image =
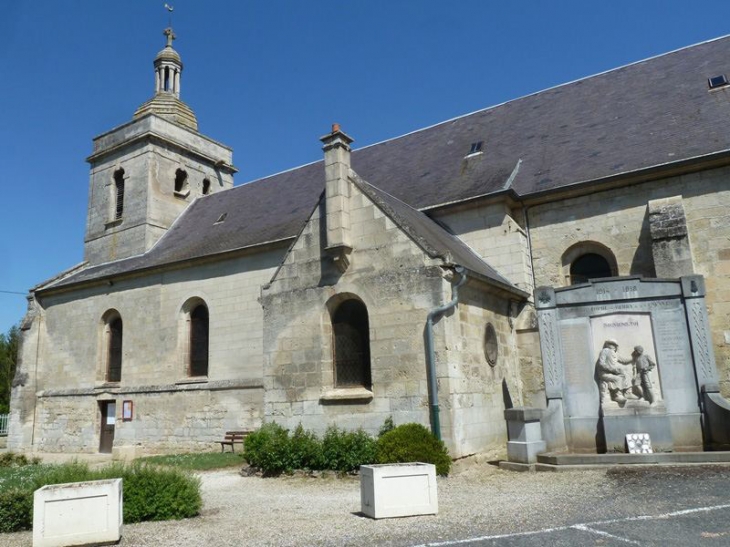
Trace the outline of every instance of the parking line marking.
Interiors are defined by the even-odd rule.
[[[730,508],[730,504],[718,505],[694,508],[664,513],[657,515],[644,515],[590,522],[544,529],[540,530],[483,536],[456,540],[450,540],[420,544],[412,547],[443,547],[471,543],[481,541],[493,540],[544,534],[574,529],[590,532],[606,536],[632,544],[641,545],[641,544],[618,536],[614,536],[608,533],[593,529],[592,527],[623,522],[653,520],[657,520],[686,515]]]
[[[583,524],[579,524],[577,525],[573,525],[571,528],[610,538],[616,540],[635,545],[641,546],[642,544],[636,541],[625,538],[600,530],[595,529]]]

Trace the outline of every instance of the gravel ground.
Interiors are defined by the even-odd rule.
[[[540,529],[558,525],[647,514],[658,514],[684,507],[695,507],[721,501],[726,502],[730,483],[727,468],[708,469],[688,468],[677,470],[655,468],[621,471],[585,471],[561,473],[518,473],[503,471],[492,465],[482,464],[469,467],[448,478],[438,478],[439,515],[376,521],[360,516],[359,477],[334,478],[287,477],[274,479],[241,476],[237,469],[201,473],[204,505],[201,517],[182,521],[124,525],[122,546],[345,546],[410,546],[435,541]],[[31,533],[0,535],[0,546],[15,547],[32,545]]]

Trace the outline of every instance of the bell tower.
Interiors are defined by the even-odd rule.
[[[232,187],[234,172],[231,149],[199,133],[197,119],[192,109],[179,98],[183,63],[173,44],[176,37],[171,27],[164,30],[166,45],[154,59],[154,96],[136,109],[131,121],[93,139],[93,152],[87,159],[91,167],[88,214],[86,227],[84,260],[93,265],[143,254],[156,243],[193,200]]]

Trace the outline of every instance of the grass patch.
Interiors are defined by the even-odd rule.
[[[186,470],[197,471],[203,471],[243,465],[244,461],[243,454],[239,453],[226,452],[222,453],[213,452],[211,453],[194,453],[171,455],[164,455],[144,457],[139,459],[140,462],[161,466],[172,467]]]
[[[28,465],[21,467],[0,467],[0,491],[16,488],[23,488],[32,486],[35,478],[47,466],[43,465]]]

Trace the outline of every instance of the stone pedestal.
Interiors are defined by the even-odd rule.
[[[625,451],[625,435],[631,433],[646,433],[650,435],[653,447],[657,451],[664,452],[673,451],[674,447],[671,422],[666,413],[666,409],[663,404],[650,405],[644,400],[628,400],[622,408],[605,405],[602,409],[602,420],[605,438],[606,451],[611,453]]]
[[[543,413],[541,408],[519,408],[507,409],[504,413],[508,428],[508,439],[507,447],[508,461],[502,467],[515,470],[528,470],[534,467],[538,454],[546,451],[546,443],[543,439],[540,421]]]

